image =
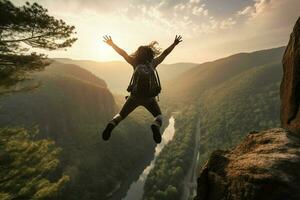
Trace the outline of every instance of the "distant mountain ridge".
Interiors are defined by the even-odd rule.
[[[103,79],[107,82],[109,88],[113,93],[124,94],[128,92],[126,90],[129,83],[133,70],[132,66],[125,62],[121,61],[100,62],[87,60],[75,60],[67,58],[53,58],[53,60],[67,64],[74,64],[79,66],[91,72],[97,76]],[[174,64],[163,64],[159,65],[157,69],[161,80],[163,85],[168,81],[173,79],[180,75],[185,71],[197,65],[198,64],[192,63],[176,63]]]
[[[46,71],[53,73],[54,73],[59,76],[61,75],[66,76],[72,76],[72,78],[79,79],[83,81],[86,81],[95,84],[99,86],[103,86],[103,88],[106,88],[107,86],[106,82],[102,79],[101,78],[96,76],[92,73],[76,65],[72,64],[66,64],[54,61],[51,64],[47,69]]]
[[[201,93],[202,92],[216,85],[221,83],[238,74],[250,68],[274,62],[280,62],[285,46],[276,48],[258,51],[247,53],[243,53],[235,54],[231,56],[223,58],[213,61],[200,64],[182,73],[179,77],[168,83],[167,88],[168,91],[166,96],[169,97],[175,98],[180,90],[181,92],[181,97],[179,101],[192,98],[198,98]]]

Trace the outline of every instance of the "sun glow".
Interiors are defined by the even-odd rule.
[[[107,61],[112,60],[118,60],[120,59],[112,49],[112,48],[103,42],[103,35],[108,34],[115,33],[119,30],[116,30],[112,25],[111,27],[112,22],[111,18],[105,18],[101,15],[88,13],[81,13],[80,15],[74,16],[69,16],[71,23],[73,22],[78,31],[77,32],[78,39],[77,43],[73,46],[72,51],[77,52],[76,57],[81,58],[89,58],[95,60]],[[117,42],[122,42],[122,38],[118,39],[120,40]]]
[[[149,30],[154,27],[147,27],[147,24],[143,29],[137,24],[125,19],[120,16],[112,15],[108,15],[104,16],[96,13],[89,13],[83,12],[76,15],[65,14],[57,16],[63,18],[67,22],[75,26],[76,27],[78,40],[72,47],[65,52],[54,51],[49,54],[52,57],[61,57],[71,53],[73,58],[74,57],[77,59],[89,59],[101,61],[122,60],[122,59],[110,46],[103,42],[103,35],[111,35],[115,43],[122,48],[129,54],[136,50],[138,46],[150,43],[153,40],[155,40],[155,34],[159,35],[157,30],[149,33],[148,29]]]
[[[236,53],[280,46],[286,44],[291,29],[299,15],[300,6],[299,0],[266,1],[262,0],[252,1],[240,1],[240,4],[232,3],[237,1],[206,1],[205,5],[202,1],[140,1],[126,0],[122,1],[114,0],[105,1],[83,0],[62,1],[56,0],[27,0],[31,2],[37,2],[48,9],[50,15],[63,20],[67,23],[76,27],[78,41],[70,48],[65,51],[36,51],[47,54],[51,57],[64,57],[76,59],[88,59],[101,61],[122,60],[120,56],[102,41],[102,36],[111,35],[115,43],[130,54],[136,50],[138,46],[148,44],[154,40],[158,41],[160,46],[163,50],[172,43],[176,34],[183,35],[183,41],[180,48],[176,48],[164,63],[185,62],[202,62],[216,59]],[[26,0],[13,0],[13,2],[20,6],[24,4]],[[219,10],[222,5],[224,9]]]

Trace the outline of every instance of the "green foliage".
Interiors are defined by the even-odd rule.
[[[160,199],[169,200],[179,199],[182,191],[182,183],[186,173],[184,173],[188,170],[192,160],[193,151],[195,143],[195,131],[197,122],[196,118],[195,107],[189,106],[179,112],[185,113],[184,116],[179,114],[175,116],[176,124],[175,122],[176,133],[173,140],[168,144],[166,145],[157,158],[154,168],[150,172],[145,183],[143,199],[148,200],[162,200]]]
[[[211,152],[216,149],[227,149],[232,147],[241,141],[243,137],[251,131],[257,130],[257,131],[279,126],[279,112],[280,105],[279,94],[279,90],[282,73],[280,63],[277,62],[269,64],[255,67],[244,72],[211,89],[204,93],[201,103],[201,116],[202,122],[200,144],[201,159],[204,161]]]
[[[0,0],[0,80],[2,85],[8,85],[13,84],[17,81],[23,79],[25,72],[43,69],[49,62],[44,58],[46,58],[44,54],[29,53],[29,49],[25,47],[26,45],[35,48],[41,48],[43,49],[52,50],[70,47],[77,39],[73,37],[75,27],[67,25],[64,21],[55,19],[54,17],[48,15],[48,10],[36,3],[31,4],[27,2],[24,6],[17,7],[7,0]]]
[[[191,163],[192,153],[194,146],[194,135],[196,131],[196,119],[200,119],[200,158],[199,156],[200,167],[207,160],[211,152],[217,149],[226,149],[230,148],[239,142],[249,132],[255,130],[260,130],[278,126],[279,122],[279,87],[282,74],[280,61],[285,48],[277,48],[258,52],[237,54],[229,57],[202,64],[189,70],[167,85],[165,98],[163,98],[164,107],[181,113],[176,118],[176,133],[174,141],[170,142],[161,153],[158,158],[155,166],[148,176],[145,186],[145,199],[149,200],[152,199],[166,198],[167,188],[171,185],[176,188],[180,195],[182,191],[182,185],[185,176]],[[172,199],[181,199],[179,195]]]
[[[49,179],[49,175],[57,169],[59,163],[58,156],[60,149],[56,147],[53,141],[49,140],[34,140],[34,136],[38,133],[34,132],[31,132],[23,128],[0,128],[0,199],[44,199],[55,196],[62,188],[69,179],[69,176],[64,175],[53,180]]]
[[[178,190],[176,189],[177,188],[171,185],[170,184],[166,190],[166,198],[170,200],[173,200],[177,198],[179,194],[178,195]]]
[[[27,127],[38,125],[41,131],[37,136],[43,138],[50,138],[54,140],[58,146],[63,149],[60,158],[61,163],[60,171],[66,174],[70,177],[70,181],[64,190],[55,199],[73,200],[74,199],[87,199],[92,200],[101,197],[105,197],[114,190],[116,186],[122,183],[131,176],[130,173],[140,167],[145,161],[145,157],[150,157],[154,149],[154,144],[149,125],[151,121],[150,115],[144,109],[140,108],[127,118],[113,131],[111,139],[107,142],[102,141],[101,133],[107,123],[119,109],[115,103],[114,98],[110,92],[106,87],[104,81],[97,78],[91,73],[77,66],[54,63],[41,72],[34,73],[32,82],[41,82],[41,86],[31,92],[20,92],[4,96],[0,100],[1,107],[0,118],[0,126],[8,126],[6,125],[16,126],[21,124]],[[122,104],[124,101],[124,97],[122,97]]]
[[[225,58],[219,59],[215,61],[203,63],[187,71],[181,75],[176,79],[170,82],[165,86],[166,94],[167,104],[174,106],[179,109],[184,106],[190,104],[197,104],[197,102],[203,98],[203,92],[225,82],[233,77],[238,75],[243,72],[252,68],[264,65],[275,62],[281,62],[282,56],[285,48],[283,47],[271,49],[248,53],[241,53],[230,56]]]

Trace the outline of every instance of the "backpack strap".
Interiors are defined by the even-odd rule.
[[[127,91],[130,92],[132,91],[129,91],[129,88],[131,88],[133,84],[135,76],[134,73],[136,69],[135,67],[133,74],[132,74],[130,82],[127,88]]]
[[[161,88],[161,85],[159,76],[157,71],[155,67],[154,69],[156,78],[157,78],[157,82],[159,87]],[[157,100],[159,101],[159,93],[157,96]]]
[[[129,85],[130,86],[133,84],[134,74],[132,74],[132,75]]]
[[[134,78],[134,74],[133,73],[129,84],[127,88],[127,91],[130,92],[132,91],[130,91],[131,89],[130,88],[132,87]]]
[[[154,68],[155,74],[157,78],[158,84],[161,88],[161,86],[160,79],[157,71],[156,68]]]

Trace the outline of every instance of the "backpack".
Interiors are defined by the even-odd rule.
[[[154,97],[158,95],[161,91],[161,86],[159,77],[156,69],[152,67],[151,63],[146,63],[148,64],[141,64],[137,65],[133,73],[131,80],[127,89],[127,91],[134,95],[134,96],[145,97]]]

